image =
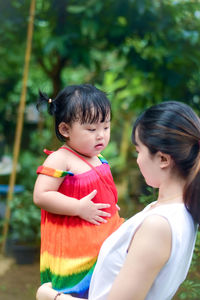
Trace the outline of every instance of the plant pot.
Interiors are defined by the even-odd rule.
[[[13,247],[13,255],[15,259],[17,264],[33,264],[38,256],[39,252],[39,247],[34,245],[25,245],[15,244]]]

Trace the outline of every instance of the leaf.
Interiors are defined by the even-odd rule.
[[[78,14],[86,10],[86,6],[79,6],[75,5],[77,6],[70,5],[68,6],[67,7],[67,11],[70,13],[74,14]]]

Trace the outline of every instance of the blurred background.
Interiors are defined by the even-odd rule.
[[[35,299],[35,293],[39,281],[40,210],[31,202],[37,167],[45,160],[44,148],[54,150],[60,146],[55,136],[51,118],[44,112],[39,114],[35,108],[39,89],[46,93],[53,99],[61,89],[70,84],[90,83],[105,91],[112,104],[112,128],[110,144],[103,154],[110,163],[114,179],[117,185],[122,216],[127,218],[135,213],[155,197],[155,192],[145,186],[136,166],[136,154],[131,142],[131,127],[138,114],[153,104],[170,100],[182,101],[188,104],[200,115],[200,0],[195,0],[9,0],[0,2],[0,178],[0,240],[2,249],[0,259],[0,298],[7,300]],[[200,236],[198,235],[193,261],[187,278],[174,299],[200,299]],[[29,254],[33,254],[33,258],[28,258],[28,254],[20,253],[26,247]]]

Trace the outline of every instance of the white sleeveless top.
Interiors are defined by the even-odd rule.
[[[188,272],[192,257],[196,238],[197,227],[194,223],[190,214],[182,203],[169,204],[163,205],[150,209],[155,202],[146,207],[144,210],[132,217],[122,225],[111,236],[106,239],[101,248],[95,269],[92,278],[89,291],[89,300],[106,300],[113,283],[121,268],[126,258],[129,245],[136,230],[146,217],[152,215],[157,215],[162,216],[167,219],[170,225],[172,233],[172,248],[170,257],[168,261],[157,276],[145,300],[170,300],[176,292],[181,283],[184,281]]]

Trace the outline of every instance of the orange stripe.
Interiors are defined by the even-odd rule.
[[[94,257],[98,255],[101,246],[104,240],[121,225],[124,220],[121,217],[120,219],[117,211],[114,216],[109,219],[108,223],[103,223],[99,226],[94,225],[88,226],[79,225],[70,227],[68,227],[58,224],[52,223],[46,219],[46,222],[41,225],[41,254],[45,251],[54,256],[59,257],[67,257],[72,258],[83,257],[87,256]]]
[[[44,171],[46,171],[48,175],[49,174],[50,176],[54,176],[55,170],[51,168],[45,167],[44,166]]]

